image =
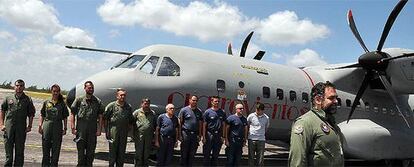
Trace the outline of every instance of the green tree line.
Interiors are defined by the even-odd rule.
[[[33,86],[26,87],[25,91],[26,90],[35,92],[50,93],[50,87],[42,88],[38,88],[37,85],[31,85]],[[13,87],[13,83],[10,81],[4,81],[0,86],[0,88],[7,89],[14,89]],[[61,92],[63,95],[67,95],[67,91],[65,90],[61,90]]]

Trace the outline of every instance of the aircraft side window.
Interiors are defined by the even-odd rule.
[[[338,108],[339,107],[343,105],[342,104],[341,98],[337,98],[338,105],[337,103]]]
[[[180,67],[169,57],[164,57],[161,63],[160,69],[158,71],[157,75],[160,76],[180,76]]]
[[[134,55],[130,57],[123,61],[117,65],[113,66],[116,68],[134,68],[144,59],[145,55]]]
[[[217,88],[217,91],[223,93],[225,92],[225,81],[223,80],[219,80],[221,79],[217,80],[216,84]]]
[[[351,107],[351,100],[347,99],[346,100],[346,107]]]
[[[363,103],[365,104],[365,109],[368,110],[370,109],[370,105],[369,102],[368,102]]]
[[[308,93],[304,92],[302,94],[302,102],[304,103],[308,103],[309,102],[309,98]]]
[[[278,101],[279,100],[283,100],[284,96],[283,94],[283,90],[278,88],[276,91]]]
[[[270,96],[270,88],[268,87],[263,87],[263,98],[269,98]]]
[[[159,57],[155,56],[151,56],[147,61],[141,68],[140,70],[144,72],[149,74],[153,74],[156,68],[157,62],[158,64]]]
[[[297,100],[296,93],[295,91],[291,91],[289,92],[290,96],[290,101],[294,102],[295,101]]]

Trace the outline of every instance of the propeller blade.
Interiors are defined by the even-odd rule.
[[[378,44],[377,51],[381,51],[382,48],[387,37],[392,26],[398,15],[407,2],[409,0],[400,0],[396,6],[395,6],[393,10],[390,14],[386,23],[379,42]]]
[[[246,54],[247,47],[252,36],[254,32],[253,30],[246,38],[243,43],[242,46],[240,53],[240,57],[245,57],[245,52]]]
[[[227,52],[229,55],[233,55],[232,48],[232,47],[231,43],[229,43],[227,48]]]
[[[369,52],[368,48],[367,48],[362,39],[357,29],[353,18],[352,12],[350,9],[348,12],[348,23],[351,30],[354,35],[357,39],[360,44],[366,53]]]
[[[356,68],[363,67],[358,63],[354,64],[353,64],[341,67],[331,68],[327,68],[324,70],[332,70],[341,69],[352,68]]]
[[[398,111],[401,115],[408,127],[410,128],[410,126],[407,120],[403,114],[399,106],[398,107],[397,99],[389,81],[385,78],[387,77],[383,75],[379,75],[379,79],[380,78],[388,93],[392,99],[395,104]]]
[[[259,60],[261,60],[265,53],[265,51],[259,51],[254,58],[254,59]]]
[[[367,72],[358,91],[356,96],[353,102],[351,110],[348,116],[347,123],[348,123],[359,101],[363,94],[369,83],[369,81],[372,77],[372,71],[367,71]]]
[[[381,62],[386,62],[397,59],[406,57],[410,57],[414,56],[414,53],[410,53],[408,54],[404,54],[399,56],[386,58],[382,59]]]

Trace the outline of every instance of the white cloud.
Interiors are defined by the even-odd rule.
[[[271,15],[266,19],[261,21],[261,26],[257,29],[261,40],[269,44],[286,46],[292,44],[304,44],[314,40],[327,37],[329,33],[329,29],[324,25],[315,24],[310,21],[306,19],[302,20],[299,19],[295,12],[291,11],[285,11],[281,12],[278,12]]]
[[[52,35],[53,37],[58,43],[63,44],[95,46],[96,45],[92,36],[83,30],[79,28],[73,27],[68,27],[61,25],[57,17],[57,12],[54,7],[41,1],[37,0],[2,0],[0,7],[0,18],[6,21],[12,25],[17,29],[27,32],[32,33],[38,33],[45,36]]]
[[[306,19],[301,20],[294,11],[289,11],[277,12],[262,20],[255,18],[245,16],[236,6],[232,6],[224,2],[216,1],[211,5],[205,2],[195,1],[190,3],[186,6],[175,5],[167,0],[136,0],[126,4],[118,0],[108,0],[96,10],[103,21],[111,25],[124,26],[140,26],[148,28],[159,29],[181,36],[190,36],[195,37],[202,41],[221,40],[228,40],[238,35],[243,34],[251,30],[256,30],[261,40],[267,44],[287,46],[293,44],[304,44],[317,39],[324,38],[329,34],[329,30],[325,25],[315,24],[310,20]]]
[[[149,28],[161,29],[165,31],[173,33],[180,36],[192,36],[196,37],[202,41],[216,40],[221,39],[229,39],[241,33],[254,28],[258,22],[256,19],[249,19],[241,13],[237,7],[231,6],[223,2],[215,2],[213,6],[203,2],[190,2],[188,6],[178,6],[166,0],[137,0],[127,4],[125,4],[119,0],[108,0],[96,10],[103,20],[103,21],[113,25],[128,26],[132,26],[136,25]]]
[[[0,17],[17,28],[24,31],[40,33],[55,33],[62,29],[62,24],[61,26],[57,17],[57,13],[55,9],[50,5],[46,4],[41,1],[35,0],[2,0],[0,7]]]
[[[9,43],[15,42],[17,41],[17,37],[16,37],[11,33],[7,31],[4,31],[0,30],[0,40],[5,41],[7,41]]]
[[[53,39],[56,40],[59,44],[63,45],[67,45],[84,46],[95,47],[96,45],[94,39],[95,38],[92,38],[90,34],[81,29],[72,27],[65,27],[64,29],[53,36]]]
[[[310,49],[303,49],[305,50],[301,50],[298,54],[287,60],[286,64],[292,66],[298,67],[302,67],[318,65],[324,65],[328,63],[316,52]]]
[[[120,59],[120,55],[109,54],[98,58],[87,55],[76,55],[81,53],[77,51],[72,51],[54,43],[49,43],[47,39],[38,35],[25,37],[16,48],[6,52],[0,50],[0,70],[5,72],[5,76],[0,78],[2,83],[3,80],[12,81],[19,78],[23,78],[27,83],[29,85],[38,85],[38,87],[47,87],[55,83],[60,84],[64,89],[68,90],[81,80],[95,73],[109,68],[109,67]]]

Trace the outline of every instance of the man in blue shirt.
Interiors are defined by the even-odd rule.
[[[175,147],[177,143],[176,143],[179,139],[179,137],[178,132],[179,134],[178,118],[174,115],[174,111],[175,109],[173,104],[167,104],[166,109],[166,113],[159,116],[157,120],[157,125],[155,135],[155,146],[159,148],[157,156],[157,166],[165,166],[170,164],[173,156],[174,147]]]
[[[203,146],[204,162],[204,166],[217,166],[218,156],[222,146],[224,138],[224,122],[226,119],[226,115],[224,111],[218,107],[219,97],[213,96],[211,100],[212,107],[206,110],[203,115]]]
[[[238,166],[241,159],[242,153],[242,149],[246,144],[247,132],[248,134],[247,120],[242,113],[244,109],[242,104],[237,104],[236,107],[236,113],[230,116],[226,119],[226,123],[225,144],[228,148],[227,157],[228,162],[227,162],[226,166]]]
[[[183,107],[179,113],[179,120],[181,131],[181,135],[182,139],[181,144],[181,159],[180,166],[192,166],[192,162],[194,158],[195,153],[196,153],[199,142],[202,135],[202,112],[197,106],[198,97],[194,95],[189,99],[189,106]]]

